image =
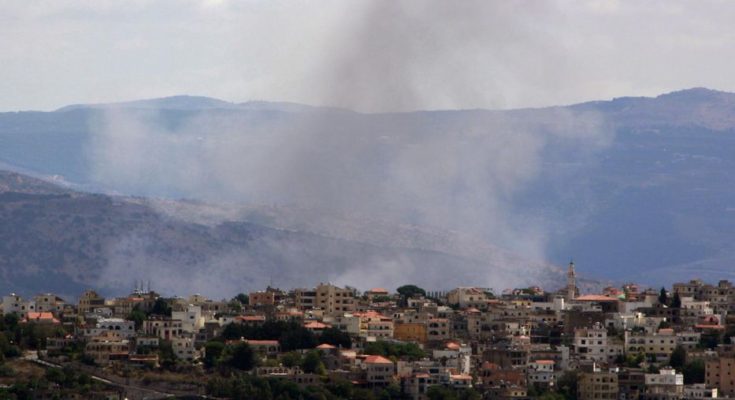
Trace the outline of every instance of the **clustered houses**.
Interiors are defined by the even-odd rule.
[[[360,294],[356,289],[326,284],[286,292],[272,287],[249,294],[249,304],[234,307],[231,301],[213,301],[198,295],[163,300],[156,292],[137,290],[124,298],[106,299],[91,290],[81,294],[77,305],[67,304],[58,297],[47,293],[27,300],[14,294],[3,297],[2,312],[20,314],[23,323],[71,326],[75,335],[48,338],[48,351],[58,351],[76,342],[82,343],[85,353],[99,365],[129,364],[158,366],[158,353],[150,351],[167,342],[178,361],[196,364],[204,355],[204,344],[220,335],[229,323],[258,328],[268,321],[283,321],[298,324],[318,337],[328,330],[338,330],[350,336],[351,349],[324,343],[315,348],[326,368],[325,376],[304,373],[299,367],[286,367],[278,362],[284,354],[280,341],[244,337],[226,344],[246,342],[261,359],[270,361],[252,370],[257,376],[289,378],[300,384],[319,384],[338,376],[368,388],[395,385],[412,399],[426,399],[431,386],[476,389],[487,398],[514,399],[532,398],[548,391],[566,392],[574,384],[578,400],[631,399],[701,399],[735,395],[735,346],[729,337],[735,330],[735,288],[725,280],[714,286],[698,280],[675,284],[671,291],[642,290],[633,284],[603,290],[601,294],[579,294],[573,263],[569,266],[566,286],[557,292],[547,292],[539,287],[511,290],[497,296],[486,288],[462,287],[446,292],[395,294],[378,287]],[[413,342],[421,354],[368,354],[375,345],[399,346]],[[134,322],[135,312],[145,318]],[[160,307],[169,307],[168,312],[160,313]]]

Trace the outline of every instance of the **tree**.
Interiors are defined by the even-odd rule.
[[[156,300],[150,313],[155,315],[170,316],[172,315],[172,307],[168,304],[166,300],[159,296]]]
[[[686,384],[705,383],[705,365],[704,361],[700,359],[697,359],[685,364],[682,370],[684,377],[684,383]]]
[[[666,289],[663,287],[662,287],[659,294],[658,300],[661,305],[668,305],[668,295]]]
[[[402,297],[407,298],[413,297],[417,295],[426,296],[425,290],[412,284],[402,286],[397,289],[397,293]]]
[[[284,331],[278,340],[283,350],[286,351],[301,349],[310,349],[316,347],[318,343],[314,333],[307,329],[299,326],[298,328]]]
[[[623,363],[625,367],[632,368],[638,368],[643,361],[645,361],[645,356],[643,353],[639,353],[635,354],[628,353],[624,358],[624,359]]]
[[[319,339],[321,343],[325,343],[344,348],[351,349],[352,342],[349,334],[340,330],[337,328],[332,327],[324,330],[321,335]]]
[[[681,346],[677,346],[674,350],[670,356],[669,365],[673,368],[680,370],[685,365],[686,361],[686,350]]]
[[[141,327],[146,318],[146,316],[144,312],[140,310],[138,306],[136,306],[130,313],[126,318],[126,319],[130,321],[134,321],[136,330],[140,330]]]
[[[171,340],[160,340],[158,349],[159,359],[161,360],[161,364],[165,366],[170,366],[175,364],[176,360],[176,357]]]
[[[680,296],[678,292],[675,292],[671,303],[671,307],[674,308],[681,308],[681,300]]]
[[[249,296],[243,293],[240,293],[233,299],[238,301],[243,305],[248,305],[249,303]]]
[[[246,342],[242,342],[229,349],[230,350],[227,364],[234,368],[247,371],[252,369],[256,365],[255,354],[251,347]]]
[[[367,343],[364,349],[364,354],[375,355],[380,355],[385,357],[406,358],[410,360],[417,360],[425,357],[425,353],[416,343],[394,343],[382,341],[373,342]]]
[[[431,400],[457,400],[458,398],[454,391],[444,386],[434,385],[429,387],[427,391],[427,397]]]
[[[210,368],[216,365],[216,363],[223,353],[225,349],[224,343],[217,341],[210,341],[205,344],[205,353],[204,364],[206,368]]]
[[[311,351],[303,358],[302,368],[305,373],[313,373],[322,375],[326,373],[326,369],[324,365],[318,352],[316,351]]]
[[[281,363],[286,367],[290,368],[298,366],[301,366],[303,361],[302,357],[300,353],[295,351],[294,351],[283,354],[281,357]]]
[[[410,285],[405,285],[398,288],[397,287],[397,291],[400,296],[400,304],[404,306],[407,304],[407,300],[416,296],[426,296],[425,290],[413,284],[408,284]]]
[[[236,299],[232,299],[228,304],[228,308],[231,312],[238,313],[242,312],[242,303],[238,300]]]
[[[577,400],[578,375],[576,371],[567,371],[558,379],[557,384],[557,389],[559,393],[563,395],[565,399],[572,400]]]

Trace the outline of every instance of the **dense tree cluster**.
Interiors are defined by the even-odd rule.
[[[379,355],[386,357],[401,358],[406,358],[413,361],[418,360],[426,356],[425,352],[415,343],[400,343],[381,341],[367,343],[364,350],[364,354]]]
[[[63,337],[66,333],[63,328],[56,326],[37,324],[27,324],[21,323],[17,314],[8,314],[0,318],[0,352],[4,358],[10,358],[19,356],[24,349],[36,350],[45,348],[47,337]]]
[[[221,339],[228,340],[234,340],[242,338],[253,340],[278,340],[283,351],[288,351],[300,349],[308,349],[316,347],[319,343],[314,333],[295,322],[273,321],[268,321],[263,324],[258,326],[252,326],[234,323],[226,326],[221,335]]]

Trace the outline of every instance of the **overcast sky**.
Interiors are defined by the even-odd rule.
[[[720,1],[528,1],[394,1],[322,0],[318,1],[138,0],[113,1],[61,0],[3,0],[0,4],[0,110],[49,110],[72,103],[107,102],[185,94],[209,96],[237,102],[258,99],[341,106],[366,111],[461,108],[509,108],[563,104],[628,95],[651,95],[696,86],[735,91],[735,2]]]

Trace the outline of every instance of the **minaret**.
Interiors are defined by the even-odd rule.
[[[567,277],[566,296],[565,300],[569,301],[574,299],[578,295],[578,290],[576,284],[576,276],[574,262],[570,261],[568,268]]]

